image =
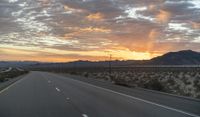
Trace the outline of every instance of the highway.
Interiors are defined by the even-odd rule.
[[[1,73],[3,73],[11,71],[11,70],[14,68],[10,67],[8,69],[1,71],[0,72]]]
[[[24,77],[0,92],[0,117],[200,117],[200,101],[188,99],[172,96],[156,93],[135,89],[131,89],[96,80],[79,78],[80,77],[74,78],[56,74],[43,72],[31,72]]]

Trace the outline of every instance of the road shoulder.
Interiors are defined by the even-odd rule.
[[[0,94],[1,92],[2,91],[8,87],[21,79],[27,75],[29,73],[25,74],[24,74],[11,79],[5,82],[0,83]]]

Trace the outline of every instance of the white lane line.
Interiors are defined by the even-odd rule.
[[[13,83],[2,90],[1,89],[0,94],[6,91],[15,85],[21,82],[24,78],[21,79]]]
[[[84,117],[88,117],[88,115],[84,114],[81,115]]]
[[[97,86],[84,82],[78,80],[70,79],[70,80],[84,84],[89,86],[103,90],[117,94],[122,96],[130,98],[136,100],[147,103],[148,104],[154,105],[160,107],[170,110],[174,111],[187,115],[194,117],[200,117],[200,116],[192,113],[187,112],[177,109],[167,106],[163,105],[153,102],[139,98],[135,97],[125,94],[118,92],[112,90]],[[66,78],[61,77],[61,78],[66,79]]]
[[[59,93],[60,91],[60,89],[56,87],[56,89]]]
[[[48,83],[51,83],[51,81],[48,81]]]
[[[70,100],[70,98],[67,98],[65,99]]]

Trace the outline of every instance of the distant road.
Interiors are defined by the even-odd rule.
[[[200,102],[195,100],[186,99],[172,96],[134,89],[130,89],[123,87],[113,85],[109,83],[99,81],[90,79],[84,79],[78,78],[74,79],[50,73],[40,72],[32,72],[23,78],[4,90],[0,91],[0,117],[200,117]]]
[[[9,68],[3,71],[0,71],[0,73],[3,73],[11,71],[11,70],[14,68],[10,67]]]

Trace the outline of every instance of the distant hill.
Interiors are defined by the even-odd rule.
[[[63,63],[40,63],[33,65],[30,66],[35,67],[46,67],[44,68],[49,67],[66,67],[70,68],[79,67],[108,67],[109,63],[109,61],[99,61],[95,62],[89,61],[80,61],[82,60],[78,61]],[[136,64],[140,61],[134,60],[121,61],[116,60],[111,62],[112,66],[127,66],[132,64]]]
[[[26,66],[38,64],[38,62],[26,61],[0,61],[0,68],[7,67],[25,67]]]
[[[184,51],[174,52],[170,52],[158,57],[156,57],[150,60],[135,60],[117,61],[119,60],[113,61],[111,62],[112,66],[126,66],[143,65],[200,65],[200,53],[190,50],[182,50]],[[45,64],[41,63],[41,64],[34,65],[32,66],[39,67],[47,67],[45,68],[52,67],[68,67],[72,68],[77,67],[108,67],[109,63],[109,61],[100,61],[96,62],[86,61],[74,61],[76,62],[58,63],[49,63]]]
[[[175,52],[170,52],[165,54],[162,56],[157,57],[152,59],[146,62],[148,63],[145,64],[156,65],[200,65],[200,53],[198,52],[197,52],[190,50],[185,50],[181,51]]]
[[[112,66],[125,66],[144,65],[200,65],[200,53],[190,50],[184,50],[182,51],[174,52],[170,52],[158,57],[156,57],[150,60],[130,60],[120,61],[116,60],[111,62],[112,64]],[[5,62],[0,62],[0,67],[24,67],[28,66],[35,67],[43,67],[47,68],[54,67],[67,67],[71,68],[78,67],[108,67],[109,63],[109,61],[99,61],[95,62],[87,61],[83,61],[79,60],[81,61],[70,62],[62,63],[51,63],[33,62],[29,61],[19,62],[9,62],[3,61]]]

